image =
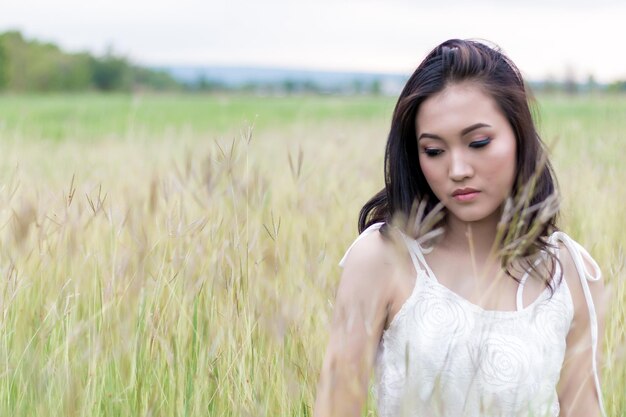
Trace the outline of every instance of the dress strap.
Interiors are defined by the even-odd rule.
[[[587,304],[590,320],[590,324],[592,343],[592,366],[594,374],[594,380],[601,411],[603,417],[606,417],[597,369],[596,359],[598,339],[598,328],[597,317],[589,285],[587,281],[599,281],[602,277],[601,271],[597,263],[586,250],[586,249],[577,242],[562,231],[557,231],[550,236],[551,243],[556,243],[557,240],[562,242],[570,252],[580,279]],[[586,258],[593,268],[593,275],[588,272],[585,266],[583,258]]]
[[[435,275],[434,274],[427,263],[423,255],[424,250],[420,244],[414,239],[402,232],[401,234],[406,244],[410,254],[413,261],[413,264],[417,274],[420,270],[424,270],[427,272],[426,275],[428,279],[432,279],[436,281]]]
[[[355,244],[365,236],[376,230],[380,229],[384,222],[378,222],[372,224],[360,233],[357,237],[348,248],[340,261],[338,265],[343,268],[348,255]]]
[[[417,242],[401,231],[400,233],[406,245],[417,274],[421,270],[426,270],[430,276],[434,276],[423,256],[421,247]],[[384,222],[377,222],[379,223],[374,223],[364,230],[351,244],[346,251],[338,265],[343,268],[349,253],[356,243],[365,236],[376,230],[380,229]]]
[[[519,283],[516,295],[516,300],[517,310],[519,311],[523,310],[523,288],[527,279],[529,275],[529,270],[526,270]],[[544,260],[546,255],[542,253],[542,255],[533,263],[533,267],[539,266],[537,265]]]

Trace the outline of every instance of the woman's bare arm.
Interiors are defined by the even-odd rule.
[[[573,261],[567,249],[563,246],[560,251],[565,255],[561,257],[563,267],[563,273],[571,293],[574,304],[574,320],[566,341],[567,346],[563,365],[557,390],[561,407],[560,417],[601,417],[600,407],[595,385],[592,364],[592,344],[589,313],[581,282]],[[596,312],[598,325],[598,340],[596,361],[599,378],[602,359],[602,344],[604,337],[605,317],[607,302],[607,294],[602,280],[588,282]],[[585,268],[589,271],[593,270],[590,264],[585,259]]]
[[[321,370],[314,409],[313,417],[355,417],[360,415],[368,394],[368,387],[375,356],[376,349],[386,322],[390,293],[391,263],[386,255],[389,251],[379,232],[375,231],[362,239],[353,247],[346,261],[337,291],[329,340]]]

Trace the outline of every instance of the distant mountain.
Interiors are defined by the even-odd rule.
[[[217,91],[245,91],[258,93],[277,94],[307,92],[327,94],[380,94],[392,96],[398,96],[411,74],[322,71],[313,70],[258,67],[212,66],[195,67],[189,66],[160,66],[151,69],[168,75],[186,88],[192,90]],[[610,86],[596,82],[591,79],[585,83],[578,83],[572,80],[549,80],[526,80],[533,91],[540,92],[554,92],[558,91],[570,93],[607,90],[626,91],[626,82],[614,83]]]
[[[240,89],[254,86],[255,89],[269,88],[296,91],[310,89],[325,92],[373,92],[398,95],[408,78],[408,74],[368,73],[352,72],[324,71],[260,67],[194,67],[172,66],[170,67],[156,67],[152,69],[164,71],[180,82],[191,86],[203,83],[230,89]]]

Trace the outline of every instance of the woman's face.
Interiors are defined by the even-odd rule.
[[[466,222],[479,221],[493,215],[499,216],[499,209],[513,186],[516,167],[516,139],[511,126],[493,98],[487,94],[476,84],[465,82],[450,85],[440,92],[428,98],[421,104],[416,119],[416,135],[418,143],[419,160],[422,171],[433,192],[448,210],[448,214]]]

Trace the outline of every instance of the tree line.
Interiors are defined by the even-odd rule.
[[[184,87],[165,72],[149,69],[134,65],[125,58],[115,55],[111,50],[101,57],[94,56],[86,52],[78,53],[66,53],[54,44],[25,39],[19,31],[11,31],[0,34],[0,91],[22,92],[80,91],[88,90],[109,91],[130,91],[136,89],[170,90]]]

